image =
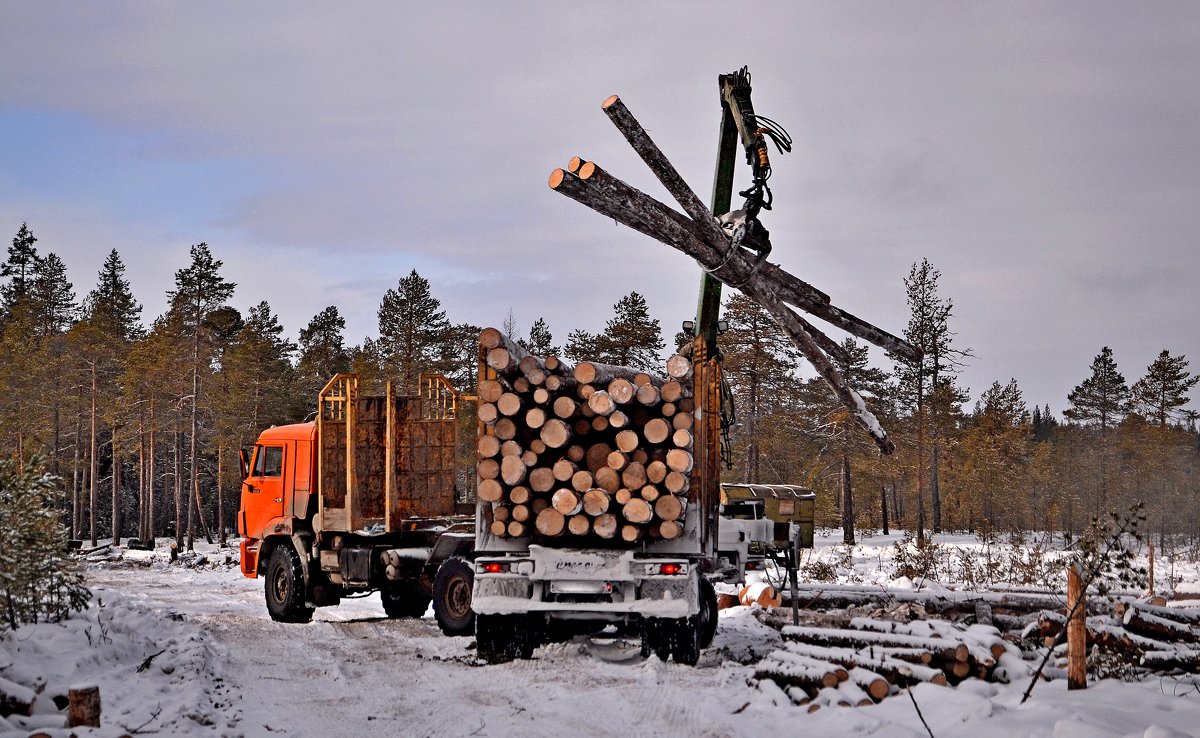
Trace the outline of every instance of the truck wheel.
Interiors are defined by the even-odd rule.
[[[672,621],[671,653],[677,663],[688,665],[695,665],[698,661],[701,648],[701,624],[697,615]]]
[[[460,636],[469,635],[475,631],[475,614],[471,608],[473,580],[473,568],[460,557],[453,557],[443,562],[436,572],[433,584],[433,602],[435,617],[442,632],[448,636]]]
[[[530,659],[537,645],[537,636],[530,624],[529,618],[523,615],[485,615],[477,614],[475,618],[476,630],[476,647],[478,656],[491,664],[505,663],[517,658]]]
[[[279,545],[273,550],[267,568],[265,580],[265,598],[268,612],[273,620],[281,622],[302,623],[311,621],[314,609],[305,603],[303,567],[300,557],[290,544],[284,543]]]
[[[409,617],[418,618],[424,615],[430,602],[430,597],[417,580],[393,582],[379,591],[385,612],[389,618],[393,619]]]
[[[643,621],[642,650],[642,657],[649,657],[651,653],[657,656],[660,660],[665,661],[669,658],[671,652],[672,630],[671,625],[673,621],[657,618],[648,618]]]
[[[700,647],[705,648],[711,645],[716,633],[718,622],[718,607],[715,589],[710,581],[702,577],[699,581],[699,587],[700,611],[698,616],[700,623]]]

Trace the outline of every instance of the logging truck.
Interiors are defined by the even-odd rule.
[[[474,537],[469,505],[461,510],[456,502],[457,393],[441,375],[421,374],[416,395],[397,394],[389,381],[382,396],[361,395],[356,374],[336,374],[319,393],[316,421],[264,429],[253,448],[241,451],[243,481],[238,519],[242,574],[248,578],[264,577],[266,607],[272,619],[285,622],[308,622],[316,607],[337,605],[342,597],[379,591],[386,614],[391,618],[423,616],[432,600],[438,624],[447,635],[470,634],[474,626],[470,603],[470,556]]]

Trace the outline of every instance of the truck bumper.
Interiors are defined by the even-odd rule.
[[[699,613],[698,581],[693,562],[685,558],[665,557],[635,558],[632,551],[608,551],[559,549],[531,546],[527,554],[512,554],[494,557],[482,556],[476,559],[472,607],[476,613],[488,615],[539,613],[555,619],[597,620],[617,622],[646,618],[679,619]]]
[[[240,543],[239,547],[240,551],[240,568],[243,575],[247,578],[257,578],[257,571],[259,546],[261,542],[257,539],[243,538]]]

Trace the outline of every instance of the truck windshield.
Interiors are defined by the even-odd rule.
[[[256,455],[253,475],[257,477],[282,477],[282,467],[283,447],[259,446]]]

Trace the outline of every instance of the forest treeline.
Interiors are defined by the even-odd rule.
[[[119,253],[109,253],[91,290],[79,298],[58,255],[39,252],[33,230],[22,224],[0,269],[0,450],[20,463],[36,455],[63,481],[62,515],[74,538],[175,536],[181,548],[198,536],[224,540],[234,525],[240,477],[237,455],[264,427],[311,418],[318,391],[336,371],[356,371],[370,387],[391,380],[401,392],[412,389],[420,372],[441,372],[465,395],[474,390],[479,325],[449,321],[429,282],[413,270],[381,297],[377,337],[347,346],[344,320],[335,305],[317,312],[292,343],[266,300],[240,312],[229,304],[237,288],[204,242],[191,247],[189,263],[179,267],[163,313],[149,320],[134,297]],[[1187,396],[1197,382],[1184,358],[1164,350],[1142,377],[1128,384],[1105,346],[1069,396],[1061,420],[1047,407],[1028,408],[1016,380],[996,381],[972,407],[957,375],[971,355],[952,332],[953,302],[938,294],[939,271],[923,260],[904,278],[910,311],[904,337],[925,351],[921,365],[870,366],[866,348],[847,338],[842,372],[860,389],[897,442],[897,454],[882,458],[820,381],[806,375],[799,355],[762,309],[736,292],[727,299],[721,344],[737,413],[728,441],[726,479],[808,485],[818,492],[820,524],[843,526],[848,541],[856,530],[902,527],[918,532],[1039,529],[1077,533],[1098,513],[1144,499],[1157,533],[1196,535],[1200,444]],[[559,345],[542,318],[525,331],[509,317],[501,327],[534,353],[656,369],[668,345],[643,296],[633,292],[619,299],[601,334],[573,329]],[[462,493],[473,490],[470,405],[463,407]]]

